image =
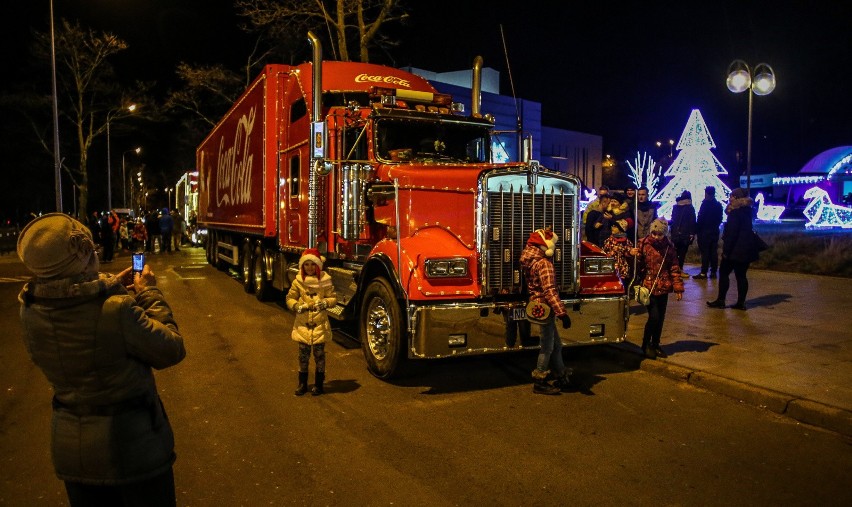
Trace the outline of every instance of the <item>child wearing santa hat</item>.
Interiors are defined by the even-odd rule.
[[[551,259],[555,252],[558,237],[550,228],[535,230],[530,236],[519,260],[529,290],[530,300],[541,301],[552,308],[551,315],[540,328],[540,349],[536,367],[532,373],[534,383],[533,392],[539,394],[558,394],[564,389],[570,388],[569,370],[565,367],[562,357],[562,343],[556,331],[555,319],[559,318],[564,329],[570,327],[571,322],[565,307],[560,298],[558,289],[555,282],[555,273]],[[551,370],[556,379],[553,385],[546,383]]]
[[[307,392],[307,386],[310,356],[313,351],[316,371],[312,395],[316,396],[324,393],[325,363],[324,344],[331,338],[332,332],[327,313],[327,309],[336,305],[336,297],[331,278],[322,268],[325,260],[316,248],[307,248],[299,259],[299,272],[286,295],[286,306],[296,313],[291,338],[299,344],[299,361],[298,386],[294,395],[301,396]]]

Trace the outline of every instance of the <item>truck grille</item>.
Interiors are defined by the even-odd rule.
[[[483,203],[484,217],[482,242],[485,278],[484,282],[485,294],[495,296],[521,293],[522,289],[519,258],[529,236],[535,230],[550,226],[559,237],[553,258],[557,286],[560,292],[575,292],[578,246],[576,203],[578,184],[570,180],[568,176],[551,173],[538,173],[533,187],[528,183],[526,173],[498,174],[486,177],[483,187],[485,189]]]

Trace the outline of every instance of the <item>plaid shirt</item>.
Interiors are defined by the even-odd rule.
[[[531,300],[544,301],[550,306],[557,318],[567,314],[566,310],[559,297],[559,293],[555,284],[555,274],[552,262],[541,249],[533,245],[529,245],[521,252],[520,263],[524,273]]]

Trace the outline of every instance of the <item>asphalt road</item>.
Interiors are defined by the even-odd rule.
[[[236,281],[206,265],[200,249],[150,259],[185,337],[188,355],[180,365],[157,373],[158,386],[176,433],[178,460],[175,467],[179,506],[336,505],[851,505],[852,442],[842,437],[612,360],[612,355],[593,348],[567,350],[566,357],[582,386],[575,392],[551,397],[532,394],[529,376],[536,356],[527,353],[420,363],[414,376],[390,384],[368,374],[361,351],[341,334],[328,347],[328,395],[295,397],[297,345],[289,339],[291,316],[277,303],[260,304]],[[0,334],[0,505],[65,505],[64,487],[53,475],[49,453],[50,387],[28,358],[20,337],[16,296],[24,273],[20,264],[0,259],[0,323],[7,332]],[[118,270],[130,262],[126,255],[108,267]]]

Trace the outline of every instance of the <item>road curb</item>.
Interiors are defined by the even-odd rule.
[[[636,352],[619,344],[608,347],[619,357],[619,362],[628,365],[635,365],[637,369],[689,384],[739,401],[755,407],[768,410],[800,422],[848,436],[852,436],[852,412],[839,408],[753,385],[702,371],[684,367],[668,362],[664,359],[646,360]]]

